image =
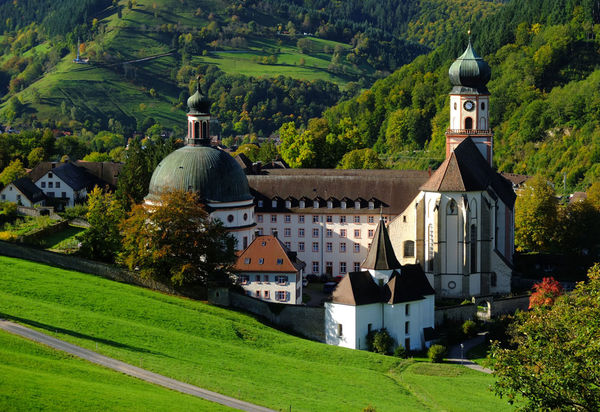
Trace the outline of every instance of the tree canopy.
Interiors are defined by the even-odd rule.
[[[493,344],[490,354],[497,380],[494,387],[495,392],[523,410],[577,410],[596,411],[600,409],[600,323],[600,265],[596,264],[588,273],[589,280],[578,284],[574,291],[558,297],[552,306],[544,305],[535,306],[529,311],[518,314],[510,332],[515,349],[504,349],[497,343]]]

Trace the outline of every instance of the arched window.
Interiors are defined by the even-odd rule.
[[[408,240],[404,242],[404,257],[414,257],[414,241],[410,240]]]
[[[457,213],[457,206],[456,202],[452,199],[448,202],[446,211],[447,215],[456,215]]]
[[[454,110],[457,110],[457,104],[455,101],[454,103],[453,107],[454,105]]]
[[[470,117],[466,117],[465,120],[465,129],[469,130],[473,128],[473,119]]]
[[[202,124],[202,138],[207,138],[209,137],[208,134],[207,122],[205,121],[203,121]]]
[[[477,226],[473,224],[470,228],[470,261],[471,273],[477,273]]]
[[[432,272],[434,269],[433,265],[434,261],[433,259],[434,257],[434,234],[433,225],[429,223],[428,228],[428,254],[427,258],[428,264],[428,271]]]
[[[193,138],[196,139],[200,138],[199,134],[200,134],[199,126],[199,122],[194,122],[194,131]]]

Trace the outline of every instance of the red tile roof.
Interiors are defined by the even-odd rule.
[[[262,272],[297,273],[305,264],[296,258],[295,252],[290,252],[276,237],[268,235],[269,236],[258,236],[239,256],[234,267],[236,271],[243,272]]]

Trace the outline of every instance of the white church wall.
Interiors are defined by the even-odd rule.
[[[481,275],[480,273],[477,273],[469,275],[469,295],[472,296],[476,296],[480,294],[481,292]]]
[[[356,341],[356,329],[357,319],[355,306],[325,302],[325,340],[327,344],[335,345],[357,350]],[[339,326],[341,324],[341,330]]]
[[[440,292],[441,296],[446,297],[458,298],[462,297],[463,293],[462,288],[462,283],[463,275],[459,275],[441,274],[441,290]]]
[[[356,306],[356,318],[355,341],[355,348],[362,349],[367,349],[366,338],[369,331],[369,324],[371,330],[376,330],[381,329],[384,325],[382,322],[382,317],[383,311],[382,306],[387,306],[380,303],[375,303],[373,304]]]
[[[510,293],[511,289],[511,283],[512,271],[500,257],[493,250],[491,258],[491,269],[496,275],[496,286],[490,285],[490,292],[494,294]]]
[[[423,200],[424,195],[421,193],[408,205],[404,211],[391,221],[388,227],[388,231],[393,248],[397,258],[401,264],[415,264],[417,260],[416,255],[417,250],[416,239],[416,206],[418,202]],[[405,255],[405,241],[413,241],[413,253],[411,257],[410,254]]]

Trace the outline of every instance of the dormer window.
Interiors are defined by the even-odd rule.
[[[354,205],[355,209],[360,209],[360,201],[355,201]]]
[[[291,209],[291,202],[290,200],[286,200],[285,205],[285,207],[289,209],[290,207]]]
[[[313,208],[319,208],[319,202],[318,200],[314,200],[313,203]]]
[[[262,208],[264,203],[263,200],[258,200],[258,207]]]
[[[374,208],[374,203],[373,201],[369,201],[368,208],[371,210],[375,209]]]
[[[346,201],[342,201],[341,203],[341,207],[342,209],[346,209]]]
[[[300,200],[299,205],[300,208],[305,208],[305,202],[304,200]]]
[[[52,173],[48,173],[48,178],[52,178],[53,176],[53,174]]]
[[[333,209],[333,203],[332,201],[328,201],[327,204],[327,208],[331,209],[332,207]]]
[[[274,199],[272,201],[272,207],[275,208],[277,207],[277,201],[278,200]]]

